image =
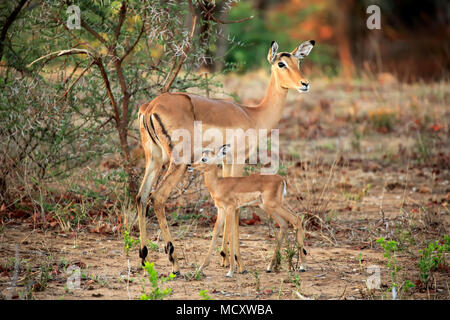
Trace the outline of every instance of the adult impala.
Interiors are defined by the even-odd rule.
[[[309,54],[316,42],[312,39],[301,44],[290,53],[286,52],[278,53],[278,46],[277,42],[272,42],[267,57],[271,67],[270,83],[265,96],[261,103],[255,106],[243,106],[230,101],[211,99],[188,93],[166,93],[157,97],[149,103],[141,105],[138,116],[139,120],[141,140],[146,160],[144,177],[136,198],[140,233],[140,247],[139,254],[143,264],[148,253],[145,243],[146,239],[146,224],[144,215],[149,198],[154,208],[165,244],[165,250],[172,265],[172,273],[179,274],[179,267],[175,248],[165,215],[165,203],[170,193],[180,181],[187,168],[188,163],[180,163],[174,160],[172,153],[175,143],[173,133],[182,129],[194,137],[194,123],[200,120],[204,128],[215,128],[225,136],[226,130],[230,128],[251,129],[272,129],[277,125],[282,115],[288,89],[294,89],[300,92],[309,92],[309,81],[304,78],[300,71],[300,61]],[[241,176],[243,171],[243,164],[232,164],[224,164],[222,173],[224,177],[233,176]],[[161,181],[152,192],[152,187],[162,168],[165,163],[169,163],[168,168]],[[228,251],[226,237],[224,237],[221,254],[223,258],[222,264],[226,265],[228,261]],[[224,234],[228,234],[228,228],[232,227],[234,235],[238,237],[238,226],[225,223]],[[236,211],[234,221],[238,221],[238,211]],[[246,157],[253,151],[246,149]],[[240,256],[239,251],[235,255]]]

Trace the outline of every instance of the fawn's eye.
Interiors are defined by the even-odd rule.
[[[285,66],[287,65],[283,62],[279,62],[278,64],[279,68],[287,67]]]

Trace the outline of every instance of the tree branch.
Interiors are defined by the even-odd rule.
[[[94,58],[95,60],[96,56],[93,53],[85,49],[81,49],[71,48],[73,49],[62,50],[50,53],[39,58],[27,65],[27,67],[30,67],[37,62],[42,60],[46,58],[49,58],[44,64],[54,58],[66,55],[77,54],[85,54],[90,56]]]
[[[9,28],[17,17],[23,7],[28,0],[21,0],[19,3],[6,20],[1,32],[0,37],[0,61],[2,58],[3,54],[4,42],[6,38],[6,35]]]
[[[140,40],[141,37],[145,30],[145,23],[143,20],[142,25],[142,26],[139,34],[135,42],[128,48],[124,54],[120,59],[121,62],[132,52],[137,44]]]
[[[83,20],[81,20],[81,26],[98,40],[105,45],[107,44],[107,41],[99,34],[94,30]]]
[[[212,20],[220,24],[228,24],[239,23],[244,22],[250,20],[254,18],[254,16],[252,16],[245,18],[237,20],[229,21],[225,21],[217,18],[212,15],[214,14],[211,13],[215,7],[215,4],[210,11],[204,5],[202,1],[203,0],[199,0],[198,2],[202,8],[204,13]]]
[[[186,58],[191,47],[195,29],[197,18],[191,0],[188,1],[190,10],[192,15],[192,20],[191,31],[189,37],[188,42],[185,46],[185,48],[183,51],[184,55],[181,56],[177,63],[173,65],[171,70],[169,73],[164,86],[162,90],[162,93],[168,92],[173,83],[177,76]]]
[[[127,9],[126,2],[127,1],[123,1],[120,9],[119,16],[119,21],[115,29],[114,35],[114,39],[116,43],[119,37],[121,28],[125,19]]]

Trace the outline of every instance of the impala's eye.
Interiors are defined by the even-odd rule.
[[[279,62],[278,64],[279,68],[287,67],[285,66],[287,65],[283,62]]]
[[[202,157],[201,160],[201,162],[206,163],[208,160],[208,158],[206,157]]]

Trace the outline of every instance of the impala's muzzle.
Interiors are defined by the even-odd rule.
[[[308,92],[309,90],[309,81],[303,80],[301,82],[301,86],[297,87],[297,90],[300,92]]]

